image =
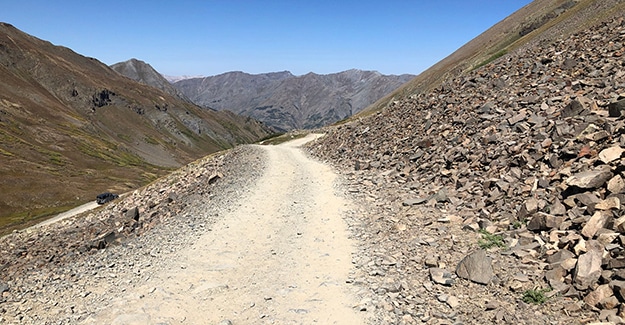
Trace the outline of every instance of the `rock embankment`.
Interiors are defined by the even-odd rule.
[[[166,265],[168,256],[189,245],[202,234],[210,230],[212,223],[242,194],[241,189],[248,187],[258,178],[264,163],[262,153],[252,147],[247,146],[196,161],[145,187],[93,211],[49,225],[21,231],[0,238],[0,324],[60,324],[79,323],[91,317],[98,307],[107,305],[124,291],[149,279],[154,272]]]
[[[327,130],[328,137],[309,146],[311,152],[341,168],[352,182],[352,193],[377,208],[365,210],[360,236],[365,242],[363,255],[372,257],[366,265],[368,276],[360,280],[372,284],[372,303],[381,313],[381,318],[392,323],[517,322],[541,324],[598,320],[621,322],[625,319],[625,222],[625,173],[625,21],[619,17],[564,39],[531,45],[475,70],[449,80],[433,91],[394,102],[382,112]],[[467,258],[479,274],[474,277],[466,273]],[[542,300],[543,294],[548,301],[535,305],[527,302]]]

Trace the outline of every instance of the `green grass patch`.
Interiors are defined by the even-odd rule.
[[[1,147],[0,150],[0,154],[4,155],[5,156],[10,157],[15,156],[12,153],[2,149]]]
[[[550,288],[540,289],[534,288],[536,289],[526,290],[523,294],[522,300],[526,303],[530,304],[542,304],[546,302],[549,298],[545,295],[546,292],[550,292],[551,290]]]
[[[149,136],[146,136],[144,139],[145,142],[152,145],[157,145],[160,143],[157,140]]]
[[[49,159],[52,164],[59,166],[63,166],[66,164],[66,160],[64,158],[61,154],[55,152],[51,152],[49,155],[50,157]]]
[[[507,49],[502,49],[491,56],[484,61],[475,66],[473,69],[474,70],[478,69],[490,63],[507,54]]]
[[[489,232],[484,229],[480,229],[478,233],[482,234],[482,238],[478,242],[478,246],[483,249],[488,249],[496,246],[501,248],[505,248],[506,246],[501,235],[497,235],[489,233]]]
[[[25,211],[13,214],[0,218],[0,236],[6,235],[16,229],[22,229],[36,224],[47,218],[67,211],[73,208],[73,206],[58,206],[54,207],[49,207]]]

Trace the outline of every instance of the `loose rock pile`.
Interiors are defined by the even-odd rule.
[[[456,245],[465,238],[475,239],[492,234],[503,236],[506,249],[490,249],[489,253],[495,260],[495,282],[517,298],[516,312],[527,308],[520,300],[522,291],[536,287],[553,289],[547,294],[561,303],[543,308],[541,313],[551,314],[543,320],[558,322],[568,317],[591,318],[621,322],[625,319],[625,173],[625,20],[620,17],[561,40],[531,45],[485,66],[446,82],[435,90],[395,102],[383,111],[351,123],[328,129],[328,136],[310,146],[310,151],[338,166],[346,166],[356,194],[375,188],[376,195],[360,195],[380,207],[368,226],[381,229],[373,237],[385,248],[393,247],[399,258],[391,268],[411,279],[407,264],[430,270],[430,279],[440,287],[453,283],[451,271],[461,275],[455,268],[468,253],[459,255]],[[408,306],[415,293],[407,283],[399,295],[404,301],[388,308],[394,322],[431,321],[431,317]],[[479,317],[469,311],[461,319],[471,322],[471,314],[483,321],[510,321],[506,312],[490,315],[487,311],[502,309],[501,299],[488,299],[497,302],[497,306],[486,302]],[[449,239],[449,246],[432,256],[400,249],[414,243],[416,237],[427,247]],[[451,261],[453,268],[447,270],[439,265],[441,260]],[[387,292],[377,298],[389,301],[398,301]],[[541,323],[542,319],[530,317],[524,321]],[[440,299],[457,311],[449,299]],[[425,220],[412,220],[419,213]],[[415,234],[405,234],[413,225]],[[439,319],[459,319],[448,315]],[[384,208],[381,197],[389,201]]]
[[[222,209],[228,209],[230,205],[239,195],[240,190],[250,186],[258,176],[260,166],[258,152],[251,147],[241,147],[227,152],[196,161],[145,187],[93,211],[49,225],[15,232],[0,239],[0,324],[71,324],[83,321],[96,312],[97,307],[106,305],[119,293],[149,277],[154,267],[167,262],[166,254],[173,254],[181,247],[185,247],[197,237],[208,230]]]

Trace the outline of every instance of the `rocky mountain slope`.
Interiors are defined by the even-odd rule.
[[[581,0],[550,21],[543,21],[522,43],[474,69],[441,70],[437,82],[417,90],[400,93],[379,111],[338,126],[326,128],[327,136],[309,146],[310,152],[335,165],[346,180],[345,194],[358,200],[358,208],[346,218],[360,251],[353,257],[354,273],[346,282],[365,288],[366,295],[355,308],[375,312],[379,324],[557,324],[623,323],[625,317],[624,208],[625,94],[625,1]],[[49,226],[45,231],[21,231],[0,239],[0,322],[34,324],[51,319],[66,323],[83,321],[92,312],[87,306],[102,302],[151,276],[169,255],[211,229],[211,224],[231,202],[220,195],[229,192],[236,196],[260,174],[261,157],[244,147],[210,160],[201,160],[87,216]],[[545,9],[565,2],[538,0],[520,11],[528,17],[545,17]],[[161,288],[151,287],[144,294],[167,295]]]
[[[186,79],[172,84],[194,102],[199,105],[219,110],[228,109],[238,114],[255,118],[279,130],[306,129],[324,126],[343,119],[360,111],[414,77],[410,75],[392,76],[383,75],[374,71],[363,71],[355,69],[333,74],[323,75],[311,73],[301,76],[294,76],[288,71],[254,75],[241,72],[232,72],[210,77]]]
[[[433,89],[452,76],[477,68],[521,47],[527,42],[540,39],[551,40],[557,37],[561,37],[586,28],[601,21],[606,14],[622,11],[624,6],[620,0],[609,0],[599,3],[593,0],[535,0],[495,25],[428,69],[412,80],[367,108],[364,113],[381,109],[389,105],[394,99],[406,97],[414,93]]]
[[[430,322],[433,318],[443,322],[494,323],[585,323],[598,320],[622,323],[625,318],[625,216],[624,156],[625,148],[625,20],[622,1],[581,1],[560,14],[568,16],[538,32],[515,49],[471,70],[456,68],[437,73],[439,81],[397,97],[378,112],[334,128],[327,128],[328,136],[310,147],[311,152],[343,169],[351,181],[351,191],[377,206],[363,223],[363,233],[372,245],[364,248],[374,259],[365,269],[363,281],[377,288],[371,299],[387,309],[386,320],[390,323]],[[537,1],[520,11],[529,18],[528,10],[545,2]],[[427,301],[427,295],[438,298],[432,306]],[[534,16],[543,12],[529,10]]]
[[[163,91],[172,96],[175,96],[187,101],[191,101],[172,85],[171,82],[158,72],[150,65],[143,61],[134,58],[129,60],[111,65],[110,68],[125,76],[134,80],[150,86],[155,87]]]
[[[94,199],[96,194],[108,190],[125,191],[146,183],[170,169],[212,152],[262,138],[270,132],[265,126],[251,119],[237,116],[231,113],[207,110],[156,89],[126,78],[95,59],[84,57],[66,48],[57,46],[24,33],[9,24],[1,23],[0,29],[0,151],[0,228],[25,222]]]

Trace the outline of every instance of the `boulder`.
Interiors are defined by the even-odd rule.
[[[619,117],[622,115],[622,111],[625,110],[625,100],[618,100],[620,101],[613,102],[608,105],[608,110],[610,118],[611,117]]]
[[[486,255],[485,251],[480,249],[469,254],[461,260],[456,269],[456,274],[460,277],[483,285],[489,284],[494,276],[492,266],[492,259]]]
[[[532,218],[527,225],[528,230],[536,231],[549,230],[554,228],[558,228],[561,224],[563,220],[563,217],[558,217],[541,212],[540,212],[533,215]]]
[[[139,210],[136,206],[126,211],[125,215],[127,219],[132,219],[136,221],[139,221]]]
[[[585,189],[592,189],[597,188],[604,185],[613,175],[611,171],[609,166],[603,165],[593,170],[583,172],[573,175],[566,179],[566,184],[570,186],[576,186]]]
[[[593,215],[582,229],[581,232],[582,235],[590,239],[594,237],[598,230],[605,227],[608,222],[612,219],[612,214],[608,211],[596,211]]]
[[[596,241],[591,241],[585,242],[588,249],[586,253],[580,255],[574,272],[573,283],[576,289],[581,290],[585,290],[598,281],[602,272],[602,267],[601,269],[603,251],[604,249],[602,245]]]

